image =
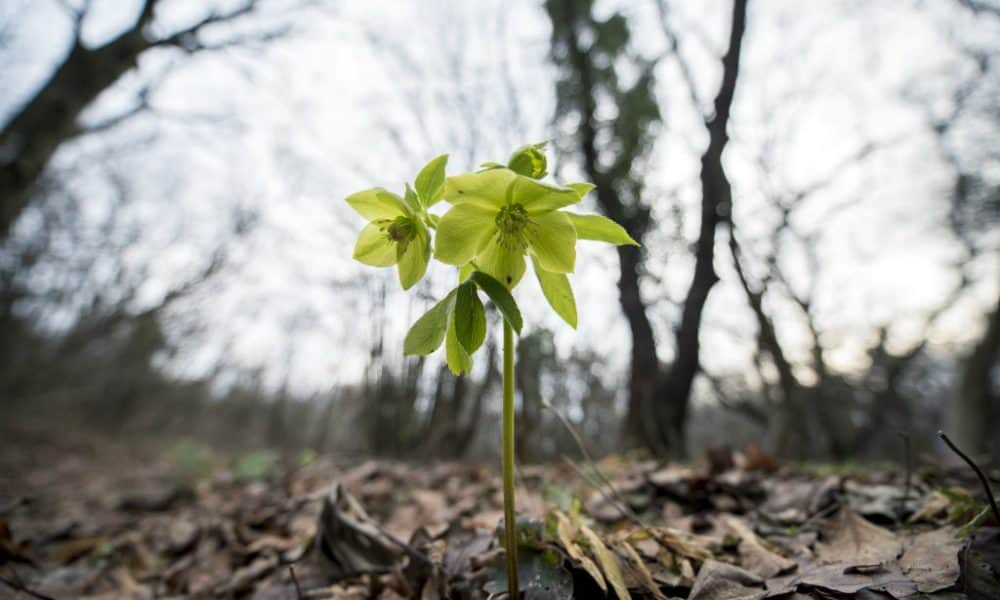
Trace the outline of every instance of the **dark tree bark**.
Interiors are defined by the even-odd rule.
[[[98,48],[86,48],[76,35],[71,50],[49,79],[34,96],[0,131],[0,240],[5,239],[12,226],[29,203],[34,188],[59,146],[83,132],[78,123],[79,116],[98,96],[136,66],[139,55],[155,46],[175,46],[190,52],[206,49],[197,39],[198,31],[209,25],[233,19],[252,11],[254,0],[227,14],[210,16],[165,38],[151,38],[148,30],[159,0],[145,0],[139,17],[133,26],[112,41]],[[80,14],[77,30],[82,19]]]
[[[758,352],[766,353],[771,359],[778,373],[778,385],[781,394],[780,405],[780,422],[778,428],[779,439],[775,448],[783,456],[793,443],[792,433],[803,433],[806,428],[803,400],[800,393],[801,386],[780,344],[772,320],[765,310],[763,303],[767,280],[765,279],[759,290],[753,287],[744,268],[744,259],[740,245],[736,236],[735,223],[729,222],[729,247],[736,273],[749,305],[756,319],[758,328],[756,344]]]
[[[995,458],[1000,457],[1000,442],[996,440],[995,428],[997,404],[999,400],[992,378],[993,372],[997,370],[1000,359],[1000,301],[989,316],[986,330],[963,364],[958,390],[957,407],[957,438],[968,451],[983,454],[989,453]]]
[[[700,329],[704,307],[712,288],[718,280],[714,267],[716,233],[719,225],[727,221],[731,212],[732,196],[731,187],[722,162],[723,153],[729,140],[727,130],[737,83],[748,0],[734,0],[728,50],[722,59],[723,73],[722,80],[714,101],[714,113],[706,122],[710,143],[701,158],[700,180],[702,197],[700,233],[696,246],[696,262],[693,277],[683,304],[681,322],[675,333],[676,355],[659,393],[660,422],[667,426],[664,443],[670,448],[684,448],[684,431],[693,381],[700,368]]]
[[[642,249],[632,246],[623,246],[618,248],[621,274],[618,285],[621,305],[629,325],[632,341],[629,386],[629,404],[626,419],[626,435],[632,439],[641,440],[649,447],[660,454],[670,449],[662,446],[656,420],[650,417],[654,416],[658,389],[662,380],[662,370],[658,355],[657,346],[645,304],[640,295],[640,273],[642,266]]]
[[[626,419],[626,436],[630,439],[642,441],[647,446],[654,447],[658,439],[654,432],[655,423],[651,420],[653,400],[660,377],[660,368],[655,337],[640,290],[643,253],[641,247],[619,246],[620,276],[618,284],[620,304],[628,322],[632,339],[629,385],[629,404]],[[574,36],[569,45],[570,59],[580,79],[580,87],[585,93],[581,95],[579,139],[583,157],[583,166],[588,177],[596,186],[597,202],[602,212],[626,228],[634,239],[641,244],[649,224],[648,210],[634,217],[628,214],[626,203],[618,192],[613,179],[599,164],[597,141],[598,137],[596,89],[590,60]]]
[[[629,402],[626,418],[626,437],[639,441],[656,450],[660,438],[656,433],[656,423],[652,418],[655,394],[662,375],[656,341],[640,287],[644,256],[641,246],[618,246],[620,277],[618,283],[620,304],[629,326],[632,342],[630,359]],[[633,216],[628,214],[625,203],[617,191],[614,181],[598,163],[596,100],[591,91],[583,96],[582,119],[579,133],[584,169],[588,177],[596,186],[597,202],[602,212],[626,228],[634,239],[641,244],[650,224],[648,210]],[[591,79],[591,69],[585,54],[575,43],[571,45],[572,60],[580,75],[580,85],[585,90],[594,90],[594,83]]]
[[[557,85],[560,115],[572,114],[578,117],[574,139],[588,178],[597,185],[596,198],[601,212],[624,226],[641,245],[648,229],[653,226],[648,199],[643,197],[643,174],[632,170],[653,140],[650,130],[661,119],[652,91],[652,67],[627,52],[628,28],[619,14],[600,20],[594,17],[591,0],[549,0],[546,5],[553,24],[553,60],[565,73]],[[620,301],[632,338],[628,412],[626,419],[626,437],[647,446],[658,454],[684,454],[684,430],[693,379],[699,368],[699,332],[702,312],[709,291],[717,279],[713,267],[716,226],[727,216],[732,196],[721,160],[728,137],[726,133],[739,67],[740,48],[745,27],[747,0],[734,0],[729,50],[722,60],[724,73],[715,104],[715,114],[705,122],[711,139],[702,161],[703,208],[695,271],[677,334],[677,358],[666,372],[658,358],[657,343],[641,291],[645,253],[638,247],[619,247]],[[619,59],[633,62],[647,74],[632,88],[622,87],[614,66]],[[620,106],[621,115],[611,123],[598,117],[598,98],[606,97]],[[601,156],[607,146],[616,148],[613,162]],[[607,134],[612,142],[598,141]],[[595,40],[587,47],[589,37]]]
[[[652,96],[649,80],[630,89],[620,87],[614,67],[597,66],[595,48],[584,48],[582,40],[588,35],[600,37],[602,33],[622,25],[623,21],[616,15],[601,22],[592,16],[592,3],[585,0],[550,0],[547,5],[553,25],[553,59],[567,73],[557,86],[563,113],[574,112],[579,118],[575,140],[587,178],[596,185],[596,200],[601,212],[622,225],[640,245],[651,223],[650,211],[641,197],[642,187],[641,174],[631,172],[631,165],[645,153],[648,131],[660,118]],[[625,428],[626,438],[658,451],[659,436],[653,410],[654,397],[662,375],[656,342],[640,288],[645,255],[640,247],[623,246],[618,248],[620,268],[619,290],[622,309],[629,325],[632,340],[629,381],[629,397]],[[638,99],[643,111],[629,111],[614,123],[602,122],[597,115],[597,98],[603,91],[621,105]],[[602,164],[599,155],[598,133],[603,130],[611,135],[620,149],[612,165]],[[609,54],[607,62],[613,64],[618,57],[624,58],[624,43],[597,51]]]

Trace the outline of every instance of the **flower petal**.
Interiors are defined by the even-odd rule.
[[[369,223],[360,233],[353,252],[353,258],[369,266],[382,267],[390,266],[397,263],[397,255],[395,245],[375,223]]]
[[[513,289],[519,282],[523,276],[526,269],[526,263],[523,253],[520,249],[502,247],[499,243],[499,235],[494,235],[475,259],[478,269],[504,284],[509,289]]]
[[[420,227],[415,238],[409,243],[406,250],[400,258],[398,265],[398,275],[400,283],[404,290],[408,289],[418,282],[426,272],[430,256],[430,243],[428,234]]]
[[[576,190],[539,181],[520,175],[515,181],[512,193],[512,202],[521,204],[529,214],[543,213],[580,202],[581,197]]]
[[[577,192],[578,196],[582,199],[585,195],[597,187],[595,184],[588,182],[576,182],[574,183],[569,183],[564,186],[570,188]]]
[[[443,197],[449,202],[456,205],[471,203],[487,208],[498,209],[506,204],[506,194],[508,185],[518,176],[512,171],[505,168],[494,168],[488,170],[449,177],[445,180]]]
[[[598,215],[589,215],[566,212],[574,226],[578,239],[601,241],[617,245],[639,245],[627,232],[623,227],[611,219]]]
[[[396,195],[382,188],[374,188],[352,194],[346,198],[346,202],[360,214],[371,222],[377,219],[389,219],[410,214],[402,200]]]
[[[543,269],[555,273],[570,273],[574,271],[576,254],[575,249],[576,233],[572,223],[565,213],[557,211],[531,216],[534,226],[527,229],[530,251],[537,259]]]
[[[437,228],[434,253],[437,258],[443,262],[457,266],[465,265],[475,256],[482,245],[496,229],[496,209],[487,209],[472,203],[455,205],[442,216]]]
[[[532,256],[534,270],[544,295],[552,308],[565,322],[575,329],[578,321],[577,309],[573,291],[567,274],[548,272],[541,268],[536,258]]]

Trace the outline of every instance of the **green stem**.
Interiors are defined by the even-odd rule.
[[[517,546],[515,501],[514,444],[514,352],[513,331],[511,325],[504,320],[503,373],[502,436],[502,457],[505,541],[507,562],[508,592],[510,598],[519,598],[517,566]]]

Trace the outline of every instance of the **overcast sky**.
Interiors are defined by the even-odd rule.
[[[52,167],[68,191],[66,201],[81,209],[84,246],[67,249],[39,274],[39,287],[104,288],[111,265],[79,281],[66,256],[102,256],[142,280],[138,305],[154,305],[167,291],[203,266],[213,248],[225,243],[229,259],[223,272],[174,307],[168,322],[177,353],[162,357],[165,366],[186,376],[201,376],[221,360],[235,375],[261,368],[267,382],[308,393],[360,377],[378,320],[385,319],[389,353],[400,354],[404,329],[452,282],[451,272],[433,267],[427,284],[407,296],[399,292],[393,272],[375,273],[349,260],[355,236],[364,223],[342,203],[350,192],[377,185],[398,190],[434,155],[451,152],[450,174],[491,159],[502,161],[515,145],[552,138],[553,74],[546,58],[550,26],[538,0],[466,2],[331,1],[328,8],[282,11],[291,1],[265,5],[270,16],[247,27],[294,25],[291,33],[262,47],[189,55],[166,49],[144,54],[138,69],[101,97],[85,117],[94,123],[130,105],[141,86],[156,81],[151,110],[105,135],[85,137],[61,149]],[[967,67],[948,34],[958,31],[969,45],[998,37],[998,23],[965,17],[948,3],[829,1],[759,0],[752,2],[726,164],[734,184],[735,216],[751,258],[768,249],[763,236],[775,216],[764,209],[763,195],[770,190],[794,191],[837,175],[803,210],[797,226],[822,230],[817,242],[823,261],[820,273],[811,272],[800,249],[790,244],[780,258],[799,286],[818,276],[818,316],[835,365],[847,370],[861,365],[875,326],[891,322],[894,347],[901,351],[916,338],[924,315],[945,297],[956,282],[956,246],[943,227],[949,182],[915,93],[931,98],[934,110],[947,111],[950,87]],[[729,2],[671,2],[685,58],[694,70],[703,107],[692,107],[674,61],[665,58],[657,74],[665,121],[649,163],[649,195],[661,224],[648,240],[649,270],[664,282],[647,288],[659,335],[666,341],[678,310],[693,264],[686,244],[697,235],[698,156],[706,140],[698,115],[709,107],[720,73],[717,57],[725,50]],[[590,347],[607,356],[607,376],[618,377],[627,362],[628,332],[617,304],[617,258],[612,248],[584,247],[573,280],[582,317],[577,332],[559,325],[528,276],[517,291],[530,323],[555,328],[561,348]],[[9,0],[0,6],[0,23],[13,23],[0,56],[0,122],[9,118],[66,54],[72,24],[60,2]],[[723,280],[710,296],[704,332],[706,369],[718,373],[747,370],[754,325],[724,251],[717,266]],[[978,266],[979,284],[933,331],[937,347],[965,344],[976,335],[981,315],[999,293],[995,254]],[[650,57],[666,50],[654,2],[622,2],[634,28],[636,49]],[[136,16],[118,0],[96,0],[83,30],[87,44],[101,44]],[[771,300],[780,335],[793,357],[803,356],[802,321],[788,303]],[[197,18],[205,3],[175,1],[157,16],[161,32]],[[114,191],[112,179],[123,184],[128,202],[110,236],[102,229]],[[257,214],[257,224],[247,236],[228,243],[235,209]],[[867,143],[879,147],[863,164],[837,172],[839,165]],[[52,326],[72,321],[73,303],[45,309]],[[386,307],[378,311],[372,290],[387,288]],[[573,163],[556,170],[567,180],[577,179]],[[678,206],[684,216],[680,231],[672,217]],[[208,35],[229,36],[233,30],[221,27]],[[829,208],[845,203],[851,206],[830,216]],[[772,169],[765,177],[759,165],[766,158]]]

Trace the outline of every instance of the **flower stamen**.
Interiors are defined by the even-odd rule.
[[[375,222],[388,240],[397,246],[397,255],[400,256],[405,253],[409,244],[416,236],[416,228],[412,218],[405,216],[401,216],[394,219],[382,219]]]
[[[521,204],[510,204],[500,209],[496,216],[495,221],[498,231],[498,244],[506,250],[518,250],[522,252],[526,250],[528,246],[527,234],[534,232],[537,228],[535,222],[531,220],[529,215]]]

